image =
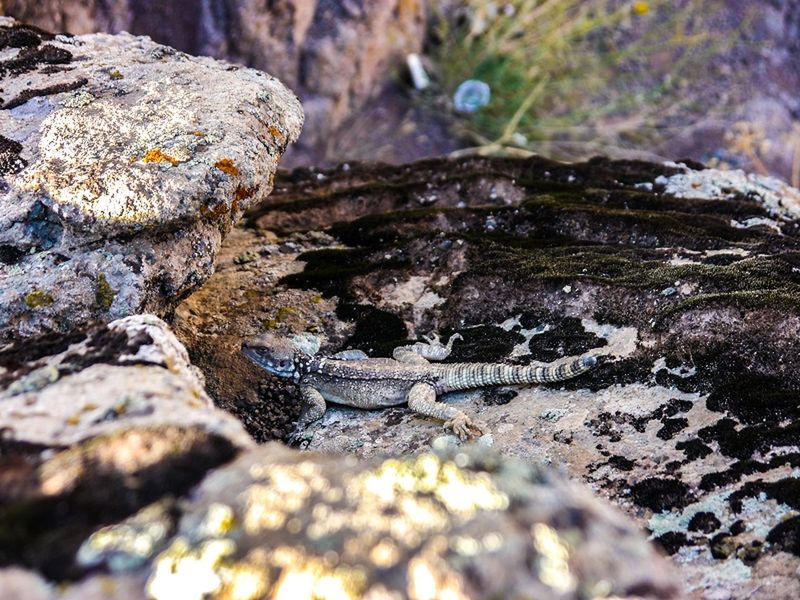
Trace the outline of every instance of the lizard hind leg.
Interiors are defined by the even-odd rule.
[[[436,393],[434,387],[426,383],[417,383],[409,390],[407,398],[409,408],[419,414],[443,420],[445,429],[451,430],[463,441],[471,437],[476,437],[482,435],[482,429],[465,414],[456,408],[436,401]]]
[[[398,361],[419,364],[425,364],[428,360],[439,361],[446,359],[451,354],[453,344],[455,340],[461,340],[464,338],[459,334],[455,334],[450,337],[446,345],[441,343],[439,337],[435,332],[428,336],[422,336],[427,341],[399,347],[394,350],[393,357]],[[419,360],[420,357],[425,360]]]

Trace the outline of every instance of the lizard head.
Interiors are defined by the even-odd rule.
[[[244,343],[242,347],[243,354],[256,365],[280,377],[297,379],[301,374],[303,368],[311,357],[311,351],[297,339],[282,337],[267,333]]]

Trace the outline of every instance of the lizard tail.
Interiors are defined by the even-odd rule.
[[[445,387],[450,390],[464,389],[488,386],[533,384],[555,382],[570,379],[580,375],[589,370],[598,362],[594,356],[584,356],[558,365],[534,366],[521,366],[498,364],[464,363],[450,365]]]

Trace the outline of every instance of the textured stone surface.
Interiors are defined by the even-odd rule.
[[[265,329],[288,333],[311,330],[322,338],[324,352],[356,347],[374,356],[389,356],[393,347],[430,331],[463,334],[450,359],[454,361],[549,361],[590,350],[602,356],[597,369],[564,385],[477,391],[445,398],[484,422],[491,434],[484,439],[506,454],[559,464],[640,521],[680,567],[695,597],[792,597],[797,584],[800,465],[798,425],[800,297],[797,191],[767,179],[668,164],[602,161],[563,166],[545,161],[467,159],[455,162],[437,160],[398,167],[351,165],[330,171],[298,170],[280,181],[267,203],[249,216],[251,228],[235,235],[205,293],[190,298],[177,309],[177,332],[213,384],[214,400],[225,405],[253,374],[243,357],[236,358],[237,339]],[[423,452],[440,433],[441,425],[400,408],[369,412],[334,407],[309,433],[311,449],[370,456]],[[264,374],[248,393],[275,408],[262,410],[264,429],[251,433],[268,438],[291,428],[286,384]],[[226,340],[215,350],[215,335]]]
[[[45,331],[67,331],[92,319],[108,320],[138,312],[169,313],[177,300],[204,280],[212,271],[213,260],[222,237],[245,209],[264,198],[271,189],[273,172],[287,144],[298,137],[303,118],[299,103],[292,93],[270,75],[204,58],[194,58],[148,40],[124,34],[56,38],[5,19],[0,24],[3,88],[0,115],[0,170],[3,177],[0,205],[0,341]]]
[[[0,569],[0,592],[2,592],[2,597],[7,600],[50,600],[55,597],[55,593],[45,581],[39,576],[34,573],[14,567],[8,568]]]
[[[154,316],[142,315],[127,318],[63,337],[53,336],[30,339],[0,350],[0,427],[6,444],[30,444],[46,447],[67,447],[80,441],[131,427],[160,426],[197,427],[230,440],[236,445],[247,448],[252,442],[237,420],[223,411],[216,410],[203,388],[202,376],[190,365],[186,351],[162,321]]]
[[[0,355],[0,565],[20,565],[37,570],[53,581],[81,577],[88,567],[75,561],[79,546],[95,529],[124,518],[153,502],[162,502],[165,514],[173,511],[171,498],[184,494],[204,477],[207,471],[234,458],[240,450],[255,445],[234,416],[214,408],[202,385],[202,376],[189,364],[186,351],[162,321],[153,316],[139,315],[65,335],[39,336],[5,347]],[[128,590],[141,590],[143,580],[137,583],[121,579],[106,589],[119,588],[119,597],[134,598]],[[83,582],[80,597],[99,597],[102,584]],[[0,592],[6,587],[0,577]]]
[[[475,447],[457,452],[451,449],[410,458],[363,461],[323,455],[303,454],[271,443],[245,455],[206,478],[186,504],[175,535],[149,566],[148,594],[155,599],[182,597],[291,598],[464,598],[513,597],[549,599],[606,596],[648,598],[675,598],[680,596],[672,568],[645,541],[641,533],[622,516],[565,478]],[[87,541],[82,552],[101,555],[105,549],[126,547],[133,534],[129,524],[104,529]]]

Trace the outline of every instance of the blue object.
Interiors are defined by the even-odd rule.
[[[455,110],[459,112],[469,113],[473,113],[482,107],[487,105],[491,98],[491,91],[488,84],[479,80],[466,80],[459,85],[453,97]]]

